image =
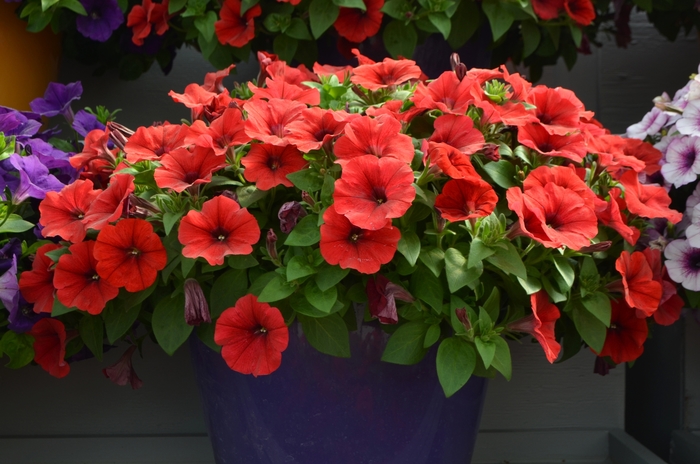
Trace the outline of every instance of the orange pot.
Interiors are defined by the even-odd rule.
[[[14,12],[19,4],[0,1],[0,16],[2,23],[0,30],[0,58],[4,64],[4,69],[0,76],[0,105],[6,106],[22,110],[30,110],[29,102],[35,98],[43,96],[48,83],[57,78],[60,50],[60,37],[52,33],[49,26],[40,33],[31,33],[26,30],[27,23],[19,19]]]

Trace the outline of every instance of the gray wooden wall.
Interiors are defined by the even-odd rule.
[[[186,348],[169,358],[156,345],[146,344],[145,359],[135,359],[135,367],[145,386],[138,391],[117,387],[101,376],[100,368],[115,362],[122,350],[109,351],[103,364],[93,360],[73,364],[69,377],[58,381],[36,367],[15,371],[0,368],[0,395],[4,405],[0,423],[0,464],[41,463],[213,463]],[[588,351],[561,365],[548,365],[538,344],[512,344],[514,371],[511,383],[498,378],[490,383],[475,458],[476,463],[602,462],[607,454],[607,430],[624,427],[624,369],[618,368],[605,378],[592,374],[594,355]],[[609,45],[580,60],[571,74],[562,65],[546,71],[543,84],[572,88],[607,127],[618,133],[641,118],[651,105],[651,99],[665,90],[671,92],[682,86],[700,61],[697,38],[682,39],[672,44],[665,41],[639,15],[634,17],[634,43],[625,51]],[[135,82],[121,82],[111,75],[91,79],[89,69],[68,61],[63,62],[60,81],[82,80],[85,89],[83,103],[124,109],[118,120],[132,128],[158,120],[178,121],[189,114],[167,96],[168,89],[182,92],[188,82],[201,82],[205,72],[212,70],[196,53],[182,50],[169,77],[155,70]],[[694,323],[688,323],[688,427],[700,430],[700,330]],[[239,66],[239,76],[250,79],[256,72],[250,66]]]

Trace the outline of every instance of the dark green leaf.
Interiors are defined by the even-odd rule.
[[[594,292],[596,293],[589,294],[581,300],[583,305],[586,309],[603,323],[606,327],[610,327],[611,315],[611,305],[609,297],[605,294],[601,292]]]
[[[297,316],[302,325],[303,332],[308,342],[320,352],[334,356],[349,358],[351,356],[350,349],[348,331],[344,322],[339,315],[336,313],[329,316],[321,318],[315,318],[309,317],[299,314]]]
[[[436,361],[436,365],[438,377],[446,397],[450,397],[459,390],[466,384],[473,372],[476,364],[476,355],[473,347],[465,341],[459,338],[451,337],[442,341],[438,349]]]
[[[420,254],[421,248],[420,239],[415,232],[408,230],[403,232],[397,246],[398,250],[406,259],[411,266],[415,265]]]
[[[163,225],[165,230],[165,234],[168,235],[174,226],[181,217],[185,211],[180,211],[178,212],[165,212],[163,215]]]
[[[476,2],[461,0],[455,13],[451,19],[452,23],[459,26],[451,28],[450,35],[447,41],[453,50],[459,49],[469,40],[479,27],[480,19],[480,12]]]
[[[159,344],[167,354],[172,355],[186,340],[192,331],[194,327],[187,324],[184,317],[184,305],[185,303],[184,294],[179,294],[174,297],[162,299],[156,306],[153,313],[152,324],[154,335]]]
[[[68,307],[61,303],[57,297],[55,296],[51,314],[54,318],[55,317],[72,312],[78,309],[75,307]]]
[[[495,253],[495,250],[485,245],[481,239],[475,238],[470,245],[468,262],[467,265],[469,269],[476,266],[485,259]]]
[[[302,170],[289,174],[286,176],[292,184],[300,190],[313,193],[322,189],[324,181],[324,178],[317,171],[310,169],[302,169]]]
[[[285,245],[290,246],[310,246],[320,242],[320,229],[318,225],[318,215],[312,214],[301,219],[297,224],[285,241]]]
[[[294,311],[301,314],[309,317],[318,318],[327,317],[330,313],[321,311],[313,306],[302,293],[294,293],[289,299],[290,305]],[[342,303],[336,302],[336,306],[339,303],[342,309]],[[333,309],[337,309],[335,305]],[[331,313],[336,312],[332,310]]]
[[[82,16],[86,16],[87,12],[82,4],[77,0],[60,0],[56,6],[68,9]]]
[[[420,253],[419,258],[422,263],[437,277],[439,277],[445,265],[445,257],[444,252],[441,248],[433,247],[431,248],[423,248]]]
[[[312,34],[317,40],[336,20],[339,13],[339,7],[332,2],[332,0],[312,0],[309,9],[309,18]]]
[[[202,342],[206,344],[209,348],[216,352],[220,352],[222,347],[218,345],[214,342],[214,336],[216,323],[203,323],[197,327],[196,331],[197,335]]]
[[[141,308],[138,304],[128,309],[124,309],[118,305],[108,305],[102,313],[103,318],[105,323],[105,327],[109,343],[113,343],[122,336],[132,327],[138,316]],[[183,321],[184,319],[184,309],[183,311]]]
[[[411,292],[413,296],[421,300],[437,311],[438,313],[442,312],[443,296],[443,288],[439,279],[432,273],[428,269],[420,266],[417,271],[411,275]]]
[[[445,253],[445,263],[447,280],[450,292],[454,293],[463,287],[472,283],[478,279],[483,271],[483,267],[477,266],[470,268],[467,265],[467,260],[460,251],[454,248],[449,248]]]
[[[294,56],[298,46],[298,42],[297,39],[284,35],[277,35],[273,42],[273,49],[274,53],[278,55],[281,60],[285,61],[290,62]]]
[[[213,11],[208,11],[204,16],[200,16],[194,19],[194,23],[195,27],[206,41],[210,41],[214,39],[214,23],[218,20],[216,13]]]
[[[511,161],[502,159],[502,160],[495,162],[490,162],[484,165],[484,169],[497,185],[506,189],[517,185],[515,181],[515,168]]]
[[[337,290],[335,286],[331,287],[324,291],[321,291],[313,281],[309,281],[306,286],[304,293],[308,301],[317,309],[328,314],[330,312],[337,300]]]
[[[27,334],[20,334],[10,331],[5,333],[0,341],[0,352],[2,352],[11,359],[6,366],[13,369],[17,369],[25,366],[31,362],[34,358],[33,337]]]
[[[428,19],[443,36],[446,41],[450,35],[451,29],[451,21],[444,12],[439,12],[437,13],[431,13],[428,15]]]
[[[324,205],[330,205],[333,201],[333,196],[335,185],[335,179],[329,174],[325,174],[323,180],[323,186],[321,192],[321,200]]]
[[[606,325],[580,304],[574,304],[571,315],[577,330],[583,339],[594,351],[599,353],[603,347],[607,333]]]
[[[496,347],[496,352],[491,365],[502,374],[506,380],[510,380],[512,375],[512,364],[509,346],[505,340],[501,337],[497,337],[492,340]]]
[[[553,256],[552,258],[559,275],[561,276],[561,281],[563,283],[559,286],[562,293],[569,291],[574,283],[575,275],[573,268],[569,262],[568,259],[562,256]]]
[[[0,226],[0,233],[19,233],[24,232],[33,228],[34,224],[30,222],[26,221],[20,216],[16,214],[10,214],[6,221]]]
[[[486,341],[483,340],[479,337],[475,337],[474,341],[485,368],[489,368],[495,356],[496,350],[496,343],[490,340]]]
[[[491,28],[493,40],[494,42],[501,38],[510,28],[514,21],[514,18],[511,12],[498,0],[484,0],[482,3],[482,8],[489,21]]]
[[[312,40],[312,37],[306,25],[302,19],[298,18],[293,18],[288,28],[285,30],[285,34],[295,39],[302,40]]]
[[[258,266],[259,263],[256,258],[251,255],[235,255],[227,257],[227,265],[234,269],[246,269]]]
[[[523,21],[521,24],[521,32],[523,39],[523,58],[530,56],[538,48],[541,38],[540,29],[535,21]]]
[[[415,364],[422,360],[426,352],[423,346],[425,338],[429,325],[422,322],[407,322],[399,327],[390,337],[385,350],[382,356],[382,361],[405,365]]]
[[[653,9],[653,0],[633,0],[633,3],[637,5],[638,7],[647,12],[651,12]]]
[[[103,357],[104,324],[101,317],[88,314],[85,314],[79,324],[79,332],[80,336],[86,345],[99,361],[102,361]]]
[[[210,310],[212,319],[216,318],[226,309],[234,306],[237,301],[247,293],[248,285],[246,270],[236,269],[231,269],[219,276],[214,283],[211,289],[209,301],[210,301]]]
[[[519,277],[517,277],[518,280],[523,289],[525,290],[528,295],[531,295],[538,292],[542,287],[540,280],[532,276],[528,275],[527,279],[523,279]]]
[[[349,273],[350,269],[343,269],[338,266],[325,265],[315,277],[315,281],[320,290],[324,291],[338,284]]]
[[[242,0],[240,13],[241,17],[243,16],[245,12],[249,10],[251,8],[259,3],[259,0]]]
[[[291,295],[296,289],[296,287],[288,283],[285,278],[278,274],[276,274],[266,285],[260,294],[258,300],[261,302],[272,302],[281,300]]]
[[[407,26],[403,21],[393,20],[385,27],[383,34],[384,45],[387,50],[395,59],[400,56],[407,57],[412,57],[417,41],[417,34],[411,22]]]
[[[171,14],[175,13],[184,8],[187,3],[187,0],[171,0],[169,3],[168,9],[168,13]],[[243,12],[241,12],[242,16]]]
[[[333,3],[340,7],[353,8],[363,10],[361,11],[366,11],[366,7],[363,0],[333,0]]]
[[[494,287],[486,302],[484,303],[483,308],[489,316],[492,321],[497,321],[499,313],[501,308],[500,291],[499,287]]]
[[[440,337],[441,331],[439,323],[430,326],[427,331],[425,337],[423,347],[427,349],[436,343]]]
[[[287,281],[290,282],[293,280],[301,278],[316,273],[317,269],[311,264],[306,256],[294,256],[287,265],[286,272]]]
[[[507,247],[506,249],[499,247],[494,247],[495,254],[485,259],[490,263],[507,273],[515,275],[523,279],[527,279],[527,272],[522,260],[519,255],[518,251],[510,241],[505,242]]]

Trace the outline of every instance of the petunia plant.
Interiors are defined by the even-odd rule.
[[[49,192],[39,207],[43,236],[54,240],[38,249],[32,270],[21,274],[19,287],[26,300],[52,313],[33,345],[25,342],[23,355],[34,359],[53,375],[63,375],[69,336],[75,349],[85,346],[99,359],[106,344],[129,346],[112,378],[122,384],[141,385],[131,366],[131,356],[149,334],[170,355],[190,337],[197,337],[220,354],[234,371],[257,376],[272,374],[282,364],[292,324],[319,352],[350,358],[349,334],[363,324],[381,325],[388,338],[383,361],[408,365],[436,355],[437,374],[448,397],[460,389],[472,375],[511,377],[511,340],[534,336],[549,362],[563,361],[585,347],[598,354],[598,372],[640,356],[650,323],[679,317],[664,295],[676,292],[666,279],[658,249],[646,247],[649,219],[675,224],[682,220],[663,187],[639,182],[646,172],[658,170],[658,158],[644,156],[650,147],[606,132],[571,90],[536,86],[505,69],[468,69],[453,55],[453,69],[428,82],[412,60],[374,61],[356,52],[360,66],[343,68],[316,65],[313,72],[278,60],[265,63],[259,80],[227,90],[223,84],[229,70],[205,76],[205,85],[193,84],[171,97],[191,109],[192,121],[130,129],[114,124],[88,133],[83,151],[70,158],[81,178],[57,192]]]

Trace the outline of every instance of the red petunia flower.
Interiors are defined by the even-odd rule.
[[[569,16],[578,24],[582,26],[586,26],[592,23],[596,16],[595,8],[591,0],[565,0],[564,7]]]
[[[63,304],[68,307],[74,307],[94,315],[101,313],[108,301],[114,299],[119,294],[119,289],[100,276],[96,269],[98,264],[94,254],[95,241],[86,241],[71,245],[69,249],[70,253],[62,255],[56,265],[54,273],[54,285],[57,290],[56,297]]]
[[[560,91],[560,88],[551,88],[541,85],[532,89],[528,94],[526,101],[537,108],[531,110],[534,112],[539,122],[550,134],[563,135],[579,130],[580,112],[576,102],[570,99],[571,94]]]
[[[353,225],[347,218],[336,211],[332,204],[323,215],[324,223],[320,228],[321,237],[320,244],[321,254],[328,264],[337,265],[344,269],[350,268],[365,274],[374,274],[378,272],[382,264],[390,262],[396,252],[398,242],[401,236],[400,231],[389,223],[384,228],[374,231],[362,229]]]
[[[661,325],[671,325],[680,318],[682,308],[686,305],[683,300],[677,293],[677,284],[671,280],[661,258],[661,251],[657,249],[645,248],[643,253],[652,271],[654,280],[662,285],[662,293],[658,309],[653,314],[655,322]],[[637,310],[637,317],[647,317],[643,311]]]
[[[100,190],[93,190],[93,183],[88,180],[78,180],[63,188],[59,193],[48,191],[45,198],[39,205],[40,215],[40,223],[43,227],[42,236],[49,237],[58,236],[70,242],[80,242],[85,238],[86,230],[83,220],[92,203],[100,194]]]
[[[517,214],[519,221],[519,234],[525,235],[541,243],[546,247],[553,248],[558,248],[562,246],[577,250],[589,245],[592,238],[598,234],[597,220],[594,211],[586,206],[583,199],[575,192],[552,184],[548,184],[544,187],[534,186],[523,192],[517,187],[513,187],[507,190],[506,194],[509,208]]]
[[[72,167],[79,171],[84,168],[88,169],[90,165],[97,161],[104,163],[108,166],[109,171],[113,170],[116,163],[116,157],[117,149],[110,150],[108,146],[109,142],[109,132],[99,129],[95,129],[86,134],[82,152],[77,153],[70,157],[69,161]]]
[[[376,118],[356,118],[345,126],[345,135],[337,140],[334,147],[334,152],[337,158],[337,162],[342,165],[353,158],[366,155],[373,155],[377,157],[389,157],[398,159],[409,164],[414,158],[414,149],[411,137],[401,133],[401,123],[390,116],[380,116]]]
[[[435,203],[435,207],[440,213],[443,218],[453,222],[488,216],[493,212],[498,201],[498,197],[491,185],[479,178],[473,177],[468,177],[463,179],[450,180],[445,184],[441,193],[436,196]]]
[[[142,219],[122,219],[115,225],[108,225],[104,227],[98,236],[94,252],[97,262],[97,270],[100,277],[116,287],[123,287],[130,292],[136,292],[146,289],[154,283],[157,277],[157,273],[164,268],[167,262],[167,254],[159,236],[155,233],[150,223]]]
[[[210,72],[205,74],[204,83],[201,87],[205,90],[218,93],[226,91],[226,89],[223,85],[223,80],[230,75],[231,71],[235,69],[236,65],[232,64],[227,67],[223,69],[214,72]]]
[[[671,200],[668,194],[664,188],[659,186],[647,185],[639,184],[638,176],[636,172],[632,171],[628,171],[620,177],[620,183],[624,186],[625,195],[625,199],[629,212],[647,218],[665,218],[674,224],[676,224],[682,220],[683,214],[669,208]]]
[[[459,179],[471,177],[480,177],[471,163],[469,156],[464,154],[456,148],[444,143],[429,142],[427,153],[428,157],[432,165],[437,165],[444,174],[454,179]]]
[[[414,61],[410,60],[394,60],[390,58],[385,58],[382,62],[354,67],[351,83],[362,86],[372,91],[402,84],[413,79],[418,79],[421,75],[421,71]]]
[[[163,155],[175,149],[185,145],[185,139],[189,130],[188,126],[165,123],[165,124],[147,127],[139,127],[134,134],[130,137],[125,145],[124,150],[128,162],[135,163],[145,160],[157,160]]]
[[[587,207],[594,210],[600,202],[595,194],[581,178],[576,172],[576,168],[572,165],[566,166],[541,166],[530,172],[523,183],[523,189],[526,190],[535,186],[543,187],[551,183],[575,192],[583,199]]]
[[[249,81],[247,85],[253,93],[252,100],[259,99],[280,99],[298,102],[313,106],[320,105],[320,93],[318,89],[309,87],[303,84],[297,85],[289,83],[283,78],[266,78],[266,87],[257,87]]]
[[[663,153],[652,145],[651,143],[641,140],[632,138],[625,138],[624,141],[623,153],[627,156],[636,158],[644,163],[645,167],[643,171],[646,175],[651,175],[657,172],[661,169],[659,162],[663,157]]]
[[[86,229],[101,230],[107,223],[116,221],[122,214],[126,201],[131,193],[135,190],[134,177],[128,174],[117,174],[112,177],[111,182],[107,188],[99,194],[89,208],[83,219],[83,223]]]
[[[289,333],[283,317],[279,309],[258,301],[256,295],[248,294],[236,301],[235,306],[227,309],[222,313],[216,323],[214,338],[215,343],[222,346],[221,355],[231,369],[242,374],[267,375],[278,369],[281,364],[282,352],[288,347]]]
[[[582,162],[587,153],[587,149],[582,136],[580,134],[566,135],[558,135],[549,133],[546,128],[539,124],[530,124],[519,127],[518,132],[518,141],[522,144],[532,149],[545,156],[566,158],[578,163]]]
[[[208,112],[211,113],[211,109],[217,105],[216,101],[220,95],[228,95],[228,93],[217,94],[207,90],[199,84],[192,83],[187,85],[183,94],[179,94],[171,90],[168,94],[175,102],[181,103],[186,107],[191,109],[192,116],[192,120],[202,119]],[[225,110],[221,108],[221,113]],[[230,101],[230,96],[227,97]]]
[[[390,281],[385,277],[381,275],[376,275],[368,279],[366,287],[366,292],[368,299],[368,305],[370,313],[373,318],[377,318],[381,324],[398,324],[398,317],[395,299],[410,303],[415,300],[412,295],[404,288]]]
[[[658,308],[662,294],[662,285],[653,279],[653,274],[648,262],[644,254],[638,251],[631,254],[627,251],[623,251],[620,256],[616,261],[615,267],[622,277],[622,282],[624,289],[624,296],[628,305],[642,312],[644,317],[650,317]]]
[[[248,119],[245,123],[245,130],[247,135],[264,143],[280,146],[286,146],[292,142],[287,137],[291,134],[287,126],[292,122],[301,118],[302,110],[306,108],[304,104],[299,102],[277,99],[272,99],[267,102],[262,100],[254,100],[246,102],[245,109],[248,114]]]
[[[643,353],[644,349],[643,345],[646,340],[648,333],[648,326],[646,320],[637,317],[634,309],[629,307],[623,299],[616,301],[611,301],[611,320],[610,327],[608,328],[604,346],[598,355],[602,357],[608,356],[617,364],[634,361]]]
[[[474,79],[465,78],[460,81],[454,72],[446,71],[427,85],[419,82],[412,99],[417,108],[430,109],[437,109],[445,113],[464,115],[474,100],[472,92],[475,86],[478,88],[478,84]]]
[[[323,146],[328,144],[342,133],[345,126],[350,120],[360,116],[356,114],[327,110],[315,107],[302,110],[301,118],[290,123],[287,127],[290,133],[287,139],[293,144],[302,152],[307,153],[310,151],[319,149]]]
[[[192,210],[181,220],[178,236],[180,243],[184,245],[182,254],[186,257],[195,259],[202,256],[211,266],[223,264],[225,255],[246,255],[252,252],[252,246],[260,239],[260,229],[256,220],[253,215],[235,201],[224,196],[217,196],[204,203],[201,212]]]
[[[136,45],[143,46],[145,37],[146,39],[154,29],[157,35],[163,35],[168,29],[168,12],[169,0],[165,0],[161,3],[154,3],[150,0],[143,0],[142,5],[137,5],[132,8],[127,18],[127,27],[131,28],[133,33],[132,41]]]
[[[313,66],[313,71],[317,76],[321,77],[335,75],[338,79],[340,83],[343,83],[347,77],[351,76],[355,68],[349,65],[341,66],[327,65],[323,65],[317,62]]]
[[[384,0],[362,0],[366,7],[366,11],[356,8],[347,8],[341,7],[339,14],[334,24],[334,26],[340,36],[345,38],[351,42],[360,43],[373,36],[378,32],[381,26],[383,15],[381,10],[384,5]]]
[[[374,106],[367,108],[366,115],[376,118],[381,115],[388,115],[402,123],[404,127],[408,125],[413,119],[413,118],[426,112],[427,110],[423,108],[418,108],[412,105],[405,111],[401,111],[404,104],[404,102],[399,100],[390,100],[378,107]]]
[[[559,355],[561,348],[555,337],[555,324],[560,316],[560,312],[556,305],[550,302],[546,290],[542,290],[530,296],[530,298],[533,314],[508,324],[508,330],[530,334],[539,342],[545,353],[547,359],[551,364],[556,360]]]
[[[227,108],[220,117],[216,119],[208,126],[201,120],[196,121],[190,126],[188,134],[185,140],[186,143],[211,147],[217,156],[225,156],[230,147],[242,145],[250,142],[250,137],[245,133],[243,116],[240,109],[236,108]]]
[[[627,219],[620,211],[626,207],[624,200],[620,198],[621,192],[620,188],[613,188],[609,190],[610,201],[605,202],[605,209],[596,208],[596,213],[600,222],[616,231],[631,245],[635,245],[641,234],[641,232],[635,227],[630,227],[627,223]]]
[[[51,375],[57,378],[64,378],[70,371],[70,365],[65,361],[66,345],[66,333],[64,324],[60,320],[49,318],[45,318],[37,321],[28,334],[34,337],[33,347],[35,352],[34,361],[38,364]]]
[[[417,193],[412,185],[414,178],[413,172],[409,165],[399,160],[391,158],[378,158],[370,155],[366,155],[349,160],[343,169],[341,178],[336,181],[334,195],[334,207],[337,212],[344,215],[355,226],[369,230],[376,230],[384,228],[392,219],[402,217],[410,207]]]
[[[564,8],[564,0],[532,0],[532,6],[535,13],[540,19],[545,20],[549,20],[557,18],[559,16],[559,12]]]
[[[191,186],[210,183],[213,173],[227,166],[224,156],[217,156],[213,148],[196,146],[191,151],[186,148],[176,149],[165,155],[160,160],[161,166],[155,169],[154,178],[157,185],[163,189],[168,188],[180,193]]]
[[[254,38],[255,32],[254,18],[262,15],[262,8],[257,4],[250,8],[241,17],[241,0],[225,0],[220,12],[220,19],[214,23],[216,37],[221,44],[239,48],[244,46]]]
[[[465,115],[444,114],[436,119],[434,123],[434,131],[428,141],[439,143],[445,143],[455,148],[466,155],[470,155],[475,153],[483,148],[485,141],[484,137],[480,130],[474,128],[472,119]]]
[[[20,292],[26,301],[34,304],[33,309],[35,313],[51,313],[54,302],[54,293],[55,289],[53,284],[54,270],[54,261],[46,255],[47,252],[62,248],[57,244],[49,243],[38,248],[32,266],[32,270],[21,273],[19,281]]]
[[[241,162],[246,169],[243,174],[246,180],[256,183],[256,187],[261,190],[268,190],[273,188],[278,185],[283,185],[287,187],[293,187],[292,182],[287,179],[287,175],[302,169],[307,165],[307,161],[303,157],[302,153],[292,145],[282,146],[276,146],[264,143],[265,144],[252,144],[250,150],[247,155],[242,158]]]

